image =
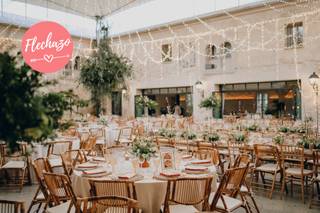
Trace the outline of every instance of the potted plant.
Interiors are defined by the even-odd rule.
[[[217,118],[221,118],[220,113],[221,100],[214,94],[209,97],[202,100],[200,103],[199,107],[201,108],[205,108],[211,110],[212,110],[212,116]]]
[[[158,130],[158,134],[163,137],[166,137],[167,131],[167,129],[165,128],[161,128]]]
[[[246,138],[245,134],[241,133],[236,133],[238,134],[234,134],[233,137],[236,142],[241,143],[245,142]]]
[[[144,114],[146,118],[148,115],[148,111],[151,110],[155,110],[158,105],[159,104],[155,101],[148,98],[148,96],[139,96],[138,98],[137,96],[136,103],[137,105],[144,109]]]
[[[301,140],[297,142],[298,147],[299,146],[303,146],[306,149],[319,149],[320,147],[320,141],[319,141],[315,138],[304,136],[303,136]]]
[[[192,140],[196,138],[197,138],[197,136],[194,132],[190,131],[184,131],[183,133],[182,131],[181,138],[182,138],[190,140]]]
[[[167,129],[166,133],[166,137],[170,138],[170,139],[175,137],[176,136],[176,132],[175,129]]]
[[[282,145],[284,142],[284,137],[281,135],[275,135],[277,136],[273,137],[273,142],[277,145]]]
[[[143,137],[141,138],[136,138],[133,143],[132,148],[132,153],[142,161],[144,162],[141,165],[142,168],[148,168],[149,166],[149,162],[150,158],[154,156],[156,152],[156,147],[152,141],[152,140],[148,138]]]
[[[289,128],[284,126],[280,127],[278,131],[284,133],[288,133],[289,132]]]
[[[218,134],[216,133],[211,133],[207,135],[207,138],[209,142],[213,143],[219,140],[220,138]]]
[[[255,132],[259,130],[259,126],[256,124],[255,124],[248,126],[246,129],[246,130]]]

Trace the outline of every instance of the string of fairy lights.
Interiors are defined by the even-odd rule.
[[[139,67],[157,65],[161,66],[160,79],[163,79],[163,72],[165,64],[163,61],[169,59],[176,65],[178,75],[184,72],[183,70],[189,67],[199,66],[201,58],[208,58],[207,45],[214,45],[217,51],[215,57],[216,63],[225,63],[227,54],[231,54],[233,59],[237,55],[247,54],[247,67],[253,68],[261,66],[252,63],[250,52],[257,51],[271,52],[275,54],[275,64],[278,76],[280,69],[279,54],[284,48],[284,44],[287,36],[282,25],[288,23],[303,22],[304,31],[307,32],[310,24],[319,22],[320,9],[318,0],[300,2],[296,2],[283,0],[279,0],[280,4],[273,4],[268,1],[263,2],[264,11],[270,10],[279,14],[280,16],[270,17],[266,20],[249,21],[245,16],[235,15],[227,10],[220,11],[221,13],[234,23],[226,27],[217,25],[210,19],[195,17],[192,22],[183,22],[178,26],[165,25],[161,31],[167,31],[166,36],[160,38],[156,35],[158,31],[150,29],[144,32],[137,31],[133,33],[129,33],[126,37],[118,36],[110,38],[110,46],[116,52],[129,58],[136,66],[139,72],[147,72],[147,69],[139,69]],[[0,29],[0,47],[9,41],[19,44],[20,40],[14,36],[25,28],[19,26],[15,27],[9,34],[5,35],[14,25],[10,24]],[[73,57],[73,61],[77,55],[88,56],[92,51],[94,39],[83,38],[82,33],[77,41],[77,45]],[[303,45],[309,45],[319,40],[320,35],[309,35],[304,32],[303,39]],[[297,79],[300,79],[300,75],[298,63],[299,54],[296,48],[293,48],[293,56]],[[163,48],[164,44],[170,44],[170,51],[165,52]],[[223,46],[224,42],[229,42],[232,46],[228,50]],[[90,47],[86,48],[83,44],[84,40],[89,40]],[[87,0],[83,7],[87,4],[97,3],[96,2]],[[200,26],[201,30],[194,30]],[[147,77],[147,73],[143,73],[143,76]],[[64,1],[65,8],[68,2]],[[48,19],[48,6],[46,12]],[[257,43],[257,37],[260,37]],[[193,62],[188,63],[191,59]],[[27,13],[25,17],[27,20]]]
[[[266,2],[263,3],[264,9],[274,11],[280,15],[265,20],[255,21],[251,22],[240,16],[236,16],[226,10],[221,12],[233,22],[235,26],[216,28],[214,24],[204,18],[196,17],[194,22],[183,22],[177,27],[168,25],[160,32],[167,31],[166,37],[154,38],[153,34],[157,34],[157,30],[148,30],[144,32],[137,31],[133,33],[128,33],[128,38],[119,36],[110,38],[111,47],[114,51],[127,57],[137,65],[146,66],[149,64],[157,64],[160,66],[167,66],[162,62],[170,57],[171,62],[178,63],[193,54],[198,62],[201,57],[209,57],[203,46],[210,44],[215,46],[219,52],[216,57],[225,60],[226,54],[237,55],[247,54],[247,67],[253,68],[255,66],[258,68],[261,65],[253,65],[251,61],[251,57],[250,52],[257,51],[271,52],[275,54],[275,64],[278,77],[280,70],[279,53],[285,49],[284,45],[288,35],[285,33],[285,29],[282,25],[299,22],[303,22],[304,31],[308,33],[308,26],[319,20],[320,11],[319,2],[315,1],[302,3],[280,0],[281,5],[276,5]],[[304,32],[303,39],[303,45],[309,45],[318,40],[320,35],[309,35]],[[297,48],[292,48],[293,50],[295,70],[297,79],[300,79],[300,75],[298,63],[298,53]],[[223,44],[226,41],[232,44],[232,49],[226,51]],[[171,44],[171,51],[164,52],[163,45]],[[203,29],[196,32],[194,28],[198,27],[200,24]],[[259,42],[255,42],[257,35],[261,37]],[[176,54],[173,54],[173,50],[177,50]],[[149,69],[143,69],[145,73]],[[183,31],[184,29],[184,33],[177,33]],[[184,52],[179,51],[182,48]],[[180,72],[181,66],[177,72]]]

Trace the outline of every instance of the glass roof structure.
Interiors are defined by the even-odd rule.
[[[109,26],[110,31],[109,34],[113,36],[134,32],[183,21],[229,10],[256,4],[269,3],[274,1],[256,0],[196,0],[1,0],[0,10],[1,10],[0,22],[24,27],[28,27],[37,22],[43,20],[48,20],[55,21],[63,25],[70,31],[72,35],[93,39],[96,37],[96,23],[95,16],[103,16],[105,24]]]

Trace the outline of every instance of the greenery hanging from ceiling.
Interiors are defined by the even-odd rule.
[[[105,110],[102,106],[102,101],[105,96],[111,95],[113,91],[118,90],[120,86],[124,86],[126,78],[132,77],[132,66],[128,59],[122,56],[119,56],[111,50],[108,40],[105,35],[105,38],[100,41],[98,48],[84,63],[81,68],[80,77],[79,81],[90,91],[91,95],[91,101],[93,105],[94,109],[94,114],[98,116]]]

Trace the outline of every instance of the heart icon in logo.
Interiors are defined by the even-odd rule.
[[[51,63],[53,59],[53,55],[47,55],[45,53],[44,57],[44,60],[48,62],[49,63]]]

